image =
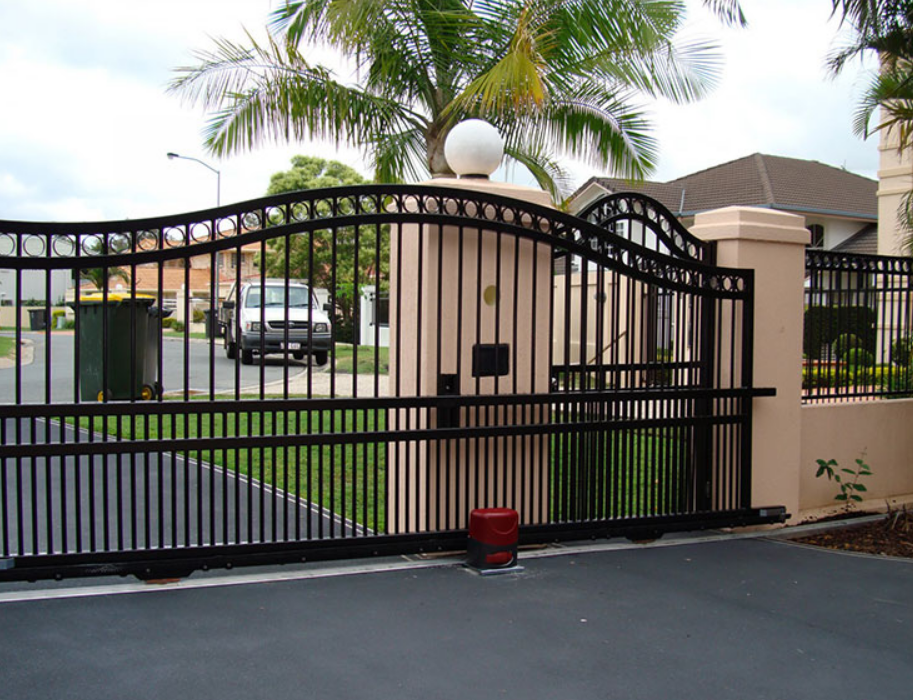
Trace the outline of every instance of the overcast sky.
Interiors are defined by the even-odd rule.
[[[287,168],[291,156],[300,153],[339,159],[369,175],[359,152],[320,142],[283,145],[217,161],[206,155],[201,143],[206,114],[164,91],[176,67],[193,63],[192,50],[210,47],[209,35],[240,39],[242,26],[262,34],[269,8],[279,0],[41,0],[0,0],[0,219],[77,221],[144,217],[206,208],[216,203],[216,176],[198,164],[165,158],[168,151],[205,160],[222,172],[222,203],[262,197],[272,173]],[[852,111],[864,81],[858,65],[838,80],[829,78],[823,65],[839,28],[830,17],[830,0],[742,0],[751,25],[746,29],[727,29],[702,9],[700,0],[689,0],[689,32],[718,41],[726,63],[718,86],[710,98],[689,106],[651,104],[662,155],[654,180],[667,180],[756,152],[817,160],[874,178],[877,170],[876,142],[858,140],[851,132]],[[577,185],[597,172],[576,164],[570,164]]]

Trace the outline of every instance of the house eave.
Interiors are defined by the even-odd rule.
[[[825,216],[877,223],[878,219],[876,215],[863,214],[858,212],[844,211],[810,207],[783,206],[775,204],[764,203],[766,204],[760,204],[746,205],[757,208],[772,209],[785,212],[801,214],[813,214]],[[709,210],[704,209],[674,212],[677,217],[691,217]]]

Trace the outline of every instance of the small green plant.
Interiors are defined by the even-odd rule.
[[[192,313],[192,319],[194,323],[202,323],[205,319],[205,315],[203,311],[199,309],[194,309]]]
[[[172,328],[176,320],[170,317],[166,317],[161,320],[161,324],[163,328],[167,329]]]
[[[855,470],[848,468],[839,468],[838,462],[834,459],[826,460],[820,459],[816,460],[818,465],[816,477],[827,476],[829,481],[835,481],[841,490],[833,499],[844,503],[844,508],[848,512],[856,502],[860,502],[864,499],[858,494],[866,492],[867,488],[860,482],[861,478],[872,474],[870,466],[865,463],[864,454],[855,460],[857,466]],[[846,477],[841,477],[841,473],[846,474]],[[851,477],[851,481],[847,477]]]

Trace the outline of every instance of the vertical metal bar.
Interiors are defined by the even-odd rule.
[[[441,226],[436,228],[437,238],[437,257],[436,324],[435,371],[438,383],[443,373],[442,357],[443,274],[443,254],[445,229]],[[443,529],[442,524],[441,491],[442,487],[441,450],[441,439],[435,439],[435,486],[434,521],[430,516],[430,497],[426,518],[430,528],[433,521],[434,529]],[[450,465],[448,460],[444,485],[446,492],[445,502],[449,514],[450,489]],[[436,427],[440,427],[441,408],[437,408]],[[454,427],[448,420],[447,427]],[[450,415],[451,409],[447,408],[446,412]]]
[[[742,302],[742,312],[743,316],[742,327],[742,386],[746,388],[753,388],[754,337],[755,276],[753,270],[747,270],[742,273],[744,277],[745,291]],[[752,467],[751,460],[752,430],[753,416],[751,397],[745,397],[744,402],[745,407],[742,412],[745,417],[741,432],[741,452],[740,461],[741,465],[740,484],[740,506],[747,509],[752,505],[751,478]]]
[[[481,308],[483,291],[482,272],[483,256],[482,252],[484,232],[481,228],[476,229],[476,253],[475,326],[475,345],[478,346],[481,342]],[[483,442],[483,438],[475,438],[473,442],[474,450],[474,491],[472,503],[473,508],[483,507],[480,501],[480,491],[481,487],[480,480],[484,477],[485,482],[484,495],[484,505],[488,505],[487,478],[487,472],[483,475],[481,458],[480,445]],[[475,426],[482,426],[481,415],[481,406],[476,403],[475,418]],[[477,371],[474,376],[475,392],[476,397],[480,394],[481,378]],[[485,442],[486,448],[487,452],[487,442]],[[487,454],[485,460],[487,464]]]
[[[464,226],[460,225],[458,229],[457,289],[456,364],[456,388],[458,395],[463,393],[464,376],[463,347],[464,280],[465,232]],[[456,486],[455,520],[451,527],[458,527],[461,514],[465,514],[466,519],[465,523],[468,528],[468,522],[470,498],[470,484],[468,464],[464,463],[469,455],[467,444],[465,440],[457,440],[455,446],[456,451],[455,462],[457,471]],[[469,423],[469,409],[462,407],[456,412],[459,418],[459,426],[463,426]],[[462,503],[460,503],[460,493],[462,493]],[[460,488],[461,478],[464,486]]]
[[[359,258],[360,230],[357,224],[353,228],[353,278],[352,301],[352,323],[353,335],[352,342],[353,346],[352,363],[352,397],[356,398],[358,394],[358,351],[361,340],[360,333],[360,305],[362,297],[359,284]]]
[[[425,223],[418,224],[417,255],[418,264],[416,285],[417,291],[416,335],[415,339],[416,355],[416,367],[415,396],[421,396],[423,392],[422,382],[423,356],[423,308],[425,301],[424,267],[425,247]],[[427,451],[426,446],[422,441],[417,439],[414,443],[416,452],[415,459],[415,483],[414,504],[411,510],[415,512],[416,520],[416,529],[420,529],[420,517],[422,477],[422,472],[427,470]],[[415,409],[416,429],[422,428],[422,420],[420,416],[420,409]],[[422,460],[420,456],[421,451],[425,453],[426,459]],[[427,489],[427,472],[424,476]],[[407,430],[409,426],[407,421]]]

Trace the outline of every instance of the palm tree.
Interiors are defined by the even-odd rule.
[[[832,0],[835,12],[841,11],[843,20],[855,29],[853,41],[833,54],[828,61],[833,73],[839,73],[850,60],[869,52],[877,53],[880,63],[880,71],[873,76],[862,97],[854,121],[854,129],[862,138],[883,129],[896,129],[901,148],[913,147],[913,0]],[[882,111],[880,121],[875,127],[871,127],[872,116],[879,107]]]
[[[853,41],[830,56],[829,65],[835,74],[840,72],[851,59],[873,52],[879,57],[879,71],[872,76],[860,100],[854,119],[854,132],[863,138],[880,131],[892,131],[897,140],[897,148],[901,152],[913,149],[913,0],[832,0],[834,11],[842,13],[842,21],[851,25],[854,30]],[[904,248],[913,253],[913,192],[909,192],[902,201],[898,215],[898,220],[905,232]],[[880,110],[878,123],[873,126],[872,122],[876,110]]]
[[[101,292],[106,288],[112,278],[117,278],[126,284],[130,284],[130,276],[128,272],[122,268],[91,268],[79,270],[79,278],[90,282]]]
[[[343,140],[367,149],[377,182],[395,182],[451,174],[442,151],[447,133],[459,120],[473,116],[489,119],[505,134],[507,155],[528,168],[541,185],[555,193],[563,174],[554,157],[557,152],[632,178],[643,178],[654,166],[657,151],[648,120],[636,103],[638,98],[660,96],[682,103],[704,96],[716,74],[717,56],[710,44],[699,42],[677,45],[672,41],[683,19],[683,4],[673,0],[305,0],[288,2],[270,18],[273,32],[264,43],[249,37],[249,47],[218,39],[213,50],[199,54],[200,65],[181,68],[170,89],[214,112],[207,129],[206,145],[214,155],[222,156],[271,141],[290,141],[312,136]],[[301,47],[310,42],[329,44],[356,63],[360,84],[342,84],[326,68],[309,63]],[[704,0],[707,5],[730,23],[744,23],[737,0]]]
[[[108,288],[111,278],[120,279],[124,284],[129,284],[131,279],[128,271],[120,267],[98,267],[96,268],[84,268],[79,270],[79,279],[89,281],[101,292]],[[109,238],[101,237],[92,240],[89,245],[89,251],[96,255],[104,255],[123,252],[129,248],[129,243],[123,236],[117,235]]]

